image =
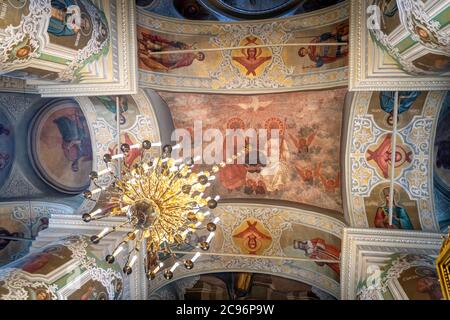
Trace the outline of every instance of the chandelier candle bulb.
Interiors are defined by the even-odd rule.
[[[106,168],[106,169],[99,171],[98,174],[99,177],[111,172],[111,169],[110,168]]]
[[[98,238],[102,238],[109,230],[108,226],[107,228],[106,226],[97,236]]]
[[[134,255],[133,256],[129,264],[130,267],[134,267],[133,266],[137,259],[138,258],[136,254]]]
[[[98,188],[91,191],[92,196],[93,195],[101,192],[102,190],[102,188]]]
[[[135,145],[131,145],[130,148],[131,149],[139,149],[141,146],[141,144],[133,144]]]
[[[112,158],[113,160],[120,159],[124,157],[124,154],[122,153],[120,154],[119,154],[112,156]]]
[[[213,221],[213,223],[217,224],[220,220],[219,216],[218,218],[217,216]]]
[[[112,255],[115,257],[117,257],[118,254],[124,250],[123,245],[120,245],[113,253]]]
[[[194,262],[199,258],[201,254],[198,252],[196,252],[196,253],[191,260],[193,262]]]
[[[102,213],[102,209],[98,209],[94,211],[90,214],[92,218],[93,216],[94,218],[94,216],[99,214]]]
[[[177,269],[176,268],[181,264],[178,262],[177,262],[171,267],[170,271],[173,272]]]
[[[215,236],[215,232],[211,232],[206,240],[207,243],[211,243],[210,242],[213,238]]]

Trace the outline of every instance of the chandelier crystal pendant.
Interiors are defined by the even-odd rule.
[[[210,171],[193,172],[194,158],[176,160],[171,157],[172,149],[179,146],[164,145],[160,157],[151,158],[149,151],[152,147],[160,147],[161,143],[152,144],[148,139],[138,145],[121,144],[122,153],[115,155],[105,154],[103,158],[107,168],[99,172],[91,171],[90,178],[97,189],[84,191],[84,197],[93,201],[93,195],[103,191],[108,193],[109,201],[107,205],[90,213],[83,214],[82,218],[86,223],[107,217],[126,216],[126,221],[111,228],[106,228],[98,234],[91,237],[92,243],[97,244],[105,237],[121,228],[131,229],[113,251],[104,258],[109,263],[113,263],[120,252],[128,250],[123,272],[128,275],[132,273],[132,268],[137,259],[141,248],[145,248],[145,271],[148,279],[154,279],[158,272],[162,271],[165,279],[171,279],[176,268],[182,264],[187,269],[192,269],[201,251],[207,251],[214,236],[219,218],[211,219],[209,210],[217,207],[220,196],[210,197],[205,192],[215,179],[214,175],[225,163],[214,165]],[[172,249],[188,244],[200,249],[191,259],[182,260]],[[129,166],[123,160],[121,170],[114,170],[113,166],[119,167],[117,162],[126,157],[134,148],[140,151],[136,162]],[[199,243],[191,244],[192,234],[198,230],[205,230],[209,231],[209,236]],[[112,178],[112,184],[107,188],[99,186],[99,177],[109,174]],[[115,171],[120,171],[120,176],[115,175]]]

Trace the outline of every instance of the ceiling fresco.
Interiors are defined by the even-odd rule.
[[[366,227],[387,228],[386,215],[388,196],[386,189],[389,185],[390,175],[387,169],[390,165],[390,160],[386,157],[391,153],[392,125],[392,117],[389,96],[389,92],[362,92],[354,95],[351,104],[351,113],[347,139],[345,167],[346,173],[346,194],[350,224],[355,227]],[[396,218],[391,228],[400,229],[437,231],[439,228],[432,197],[433,143],[439,113],[442,108],[447,109],[445,98],[448,93],[444,91],[422,92],[409,92],[399,92],[400,98],[396,155],[394,183],[394,202]]]
[[[342,235],[345,223],[336,218],[312,211],[271,204],[263,204],[247,201],[247,203],[229,202],[225,203],[214,210],[213,215],[221,220],[217,228],[216,235],[212,241],[208,254],[200,257],[195,263],[195,273],[236,271],[243,272],[259,272],[277,275],[283,274],[290,279],[307,283],[320,289],[335,297],[339,297],[340,265],[332,261],[339,261]],[[148,284],[149,295],[167,285],[167,280],[160,275]],[[175,274],[173,280],[181,279],[193,273],[185,268],[179,268]],[[206,231],[201,230],[195,234],[196,241],[201,241],[209,235]],[[181,253],[186,257],[190,253]]]
[[[357,90],[427,90],[431,88],[445,90],[449,88],[450,56],[449,30],[450,18],[450,2],[446,0],[423,1],[407,0],[368,0],[358,1],[351,1],[352,10],[351,23],[352,33],[351,37],[352,49],[355,53],[350,60],[350,90]]]
[[[141,7],[148,11],[164,16],[181,19],[198,20],[215,20],[226,21],[241,20],[264,19],[282,17],[286,17],[302,13],[323,9],[336,4],[344,0],[186,0],[136,0],[137,7]]]
[[[121,298],[123,286],[123,279],[121,271],[117,264],[112,266],[106,263],[100,255],[94,250],[87,237],[79,236],[68,236],[10,264],[8,269],[0,275],[0,300],[115,300]]]
[[[380,300],[440,300],[442,296],[437,276],[436,259],[442,241],[440,233],[415,232],[381,229],[344,229],[342,250],[343,258],[342,264],[343,272],[341,292],[341,299]]]
[[[441,300],[442,294],[436,270],[436,265],[435,258],[431,256],[415,254],[400,254],[394,253],[382,268],[374,265],[370,268],[369,272],[370,276],[364,281],[359,282],[357,297],[361,300],[389,300],[393,299],[410,300]]]
[[[446,226],[450,225],[450,162],[449,164],[450,155],[450,94],[447,94],[446,99],[443,105],[439,116],[434,143],[433,154],[433,175],[435,208],[437,213],[438,220],[441,230],[445,232]]]
[[[198,300],[324,300],[347,299],[372,300],[441,300],[435,260],[450,223],[450,0],[260,0],[0,0],[0,299],[26,299],[111,300],[115,299]],[[112,204],[111,175],[104,174],[92,184],[89,174],[106,168],[104,154],[118,155],[122,143],[133,145],[145,140],[152,141],[151,159],[160,155],[159,145],[174,144],[172,155],[177,159],[200,155],[204,161],[192,170],[198,177],[206,165],[220,164],[207,179],[212,185],[205,197],[219,195],[219,204],[207,212],[195,212],[197,221],[215,221],[210,227],[183,234],[187,241],[177,246],[173,255],[160,252],[163,270],[149,281],[145,268],[151,264],[143,249],[138,251],[132,273],[125,277],[118,264],[106,264],[105,255],[123,242],[130,230],[121,227],[94,247],[88,237],[118,225],[125,216],[102,217],[87,225],[80,216]],[[112,170],[117,176],[124,164],[132,168],[140,154],[134,146]],[[127,250],[119,251],[115,260],[121,263],[132,257]],[[82,191],[100,189],[88,200]],[[240,137],[242,145],[229,148]],[[392,223],[388,220],[392,202]],[[167,265],[178,262],[172,271]],[[396,91],[399,97],[396,117]]]
[[[349,30],[348,23],[349,7],[347,3],[342,3],[332,10],[328,9],[321,13],[314,13],[303,18],[301,15],[295,17],[270,21],[207,24],[203,22],[181,21],[162,17],[142,11],[138,15],[138,52],[139,86],[174,91],[192,91],[224,93],[240,93],[245,94],[315,89],[343,86],[347,85],[348,45]],[[342,45],[328,46],[327,43],[342,43]],[[309,43],[318,43],[322,46],[313,46]],[[228,50],[219,48],[236,48]]]
[[[35,84],[41,93],[54,96],[63,95],[85,95],[92,94],[92,89],[82,83],[99,83],[95,88],[96,94],[101,94],[102,89],[107,91],[113,88],[116,92],[135,93],[136,89],[134,64],[133,63],[133,46],[128,43],[128,37],[134,37],[134,23],[123,23],[127,28],[117,27],[124,22],[134,22],[134,15],[130,10],[135,8],[133,2],[121,0],[108,1],[102,0],[79,0],[11,1],[2,2],[2,9],[0,13],[0,74],[25,79],[30,83]],[[71,89],[64,85],[71,83]]]
[[[251,199],[260,198],[286,200],[307,204],[339,212],[343,212],[340,185],[340,166],[339,162],[340,146],[340,131],[346,89],[323,91],[319,96],[316,92],[307,92],[261,95],[255,95],[251,97],[239,96],[160,92],[161,97],[165,100],[171,111],[176,128],[184,128],[194,134],[194,121],[202,121],[203,130],[214,128],[221,130],[225,138],[225,131],[232,128],[253,129],[280,129],[281,142],[279,146],[281,161],[272,169],[273,164],[263,166],[234,164],[225,166],[218,175],[218,180],[213,189],[224,198],[238,198]],[[259,146],[260,157],[271,157]],[[330,122],[330,118],[335,120]]]

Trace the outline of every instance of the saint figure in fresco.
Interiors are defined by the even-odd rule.
[[[0,227],[0,247],[0,251],[6,248],[10,242],[14,242],[18,240],[3,239],[1,238],[2,236],[4,237],[23,238],[24,236],[24,234],[20,232],[9,232],[7,229]]]
[[[416,283],[416,291],[420,293],[428,294],[430,300],[442,300],[442,293],[440,285],[438,280],[436,271],[430,268],[422,267],[416,267],[415,273],[420,277]]]
[[[101,101],[106,108],[107,110],[116,115],[114,120],[117,120],[117,116],[116,114],[117,112],[116,101],[115,97],[109,96],[98,96],[97,98]],[[128,100],[126,96],[121,95],[120,97],[119,95],[119,120],[121,125],[123,125],[126,123],[126,119],[124,115],[128,110],[129,109],[128,104]]]
[[[261,56],[262,52],[262,48],[249,48],[241,50],[243,56],[233,56],[232,59],[240,64],[245,67],[247,71],[246,75],[250,75],[256,76],[256,69],[263,64],[263,63],[272,59],[272,56]],[[256,45],[257,37],[246,37],[247,42],[245,46],[253,44]]]
[[[398,93],[399,106],[398,104],[398,115],[410,109],[416,100],[422,93],[418,91],[402,91]],[[388,125],[393,125],[393,114],[395,95],[395,91],[384,91],[380,93],[380,106],[383,111],[390,114],[387,120]]]
[[[340,257],[340,249],[333,245],[328,244],[321,238],[314,238],[306,241],[298,240],[293,240],[293,248],[304,251],[304,253],[307,257],[311,259],[332,260],[337,260],[337,263],[333,263],[315,262],[320,266],[327,265],[335,272],[339,275],[340,273],[339,261]]]
[[[49,23],[48,32],[54,35],[59,36],[70,36],[77,35],[81,29],[86,30],[90,30],[91,26],[91,23],[87,17],[88,16],[83,15],[80,8],[74,0],[51,0],[51,17]]]
[[[150,55],[151,52],[157,52],[179,50],[185,50],[192,49],[193,45],[188,45],[182,42],[169,40],[157,35],[154,35],[142,32],[141,37],[138,41],[140,46],[139,51],[139,58],[142,63],[150,69],[154,71],[168,71],[174,69],[190,66],[195,60],[202,61],[206,58],[203,52],[195,52],[175,53],[155,55]]]
[[[298,54],[300,57],[304,57],[308,56],[310,60],[314,62],[314,65],[305,68],[319,68],[323,66],[334,62],[342,58],[347,57],[348,53],[348,45],[344,44],[337,46],[313,46],[303,47],[299,49]],[[322,43],[330,40],[334,42],[343,43],[348,41],[349,29],[348,24],[339,24],[334,31],[324,33],[318,37],[311,40],[312,43]]]
[[[74,114],[62,116],[55,119],[54,122],[57,126],[63,140],[61,145],[66,159],[71,162],[71,168],[73,172],[79,172],[79,163],[80,159],[85,158],[85,160],[92,160],[92,147],[85,117],[77,110],[75,110]]]
[[[382,194],[384,203],[383,206],[378,207],[375,216],[374,220],[374,224],[376,228],[401,229],[413,230],[414,228],[412,224],[409,216],[405,208],[399,206],[396,199],[398,195],[397,191],[394,188],[393,214],[392,225],[389,225],[389,203],[390,189],[387,187],[383,189]]]

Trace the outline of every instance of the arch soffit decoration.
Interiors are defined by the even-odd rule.
[[[252,71],[236,62],[244,53],[240,50],[230,50],[218,52],[205,52],[206,57],[203,61],[192,60],[189,65],[163,71],[146,66],[142,59],[138,59],[139,86],[152,89],[182,92],[203,92],[233,94],[248,94],[321,89],[346,86],[348,78],[347,55],[345,48],[341,47],[342,54],[330,64],[315,68],[307,56],[300,58],[297,53],[298,47],[284,49],[276,47],[265,48],[258,54],[258,58],[267,57],[266,61]],[[171,50],[182,48],[215,48],[247,45],[248,36],[256,44],[273,44],[312,41],[321,34],[336,31],[338,26],[347,23],[349,16],[349,1],[344,1],[331,7],[313,12],[301,14],[292,17],[250,21],[233,22],[190,21],[159,16],[142,9],[138,9],[137,21],[138,25],[138,39],[142,36],[142,32],[167,38],[178,43]],[[346,42],[348,31],[339,39],[331,38],[330,42]],[[299,60],[304,64],[306,72],[295,68]],[[212,63],[206,65],[207,59]]]
[[[369,223],[365,202],[369,198],[376,187],[389,182],[380,172],[376,163],[367,161],[367,151],[375,149],[377,144],[381,142],[391,131],[379,126],[373,115],[369,110],[372,97],[378,92],[357,92],[350,96],[346,104],[349,111],[347,130],[343,147],[344,153],[343,169],[345,181],[343,185],[344,205],[347,219],[351,227],[362,228],[375,227]],[[405,164],[395,176],[395,182],[396,188],[405,190],[411,200],[417,203],[418,218],[420,222],[420,228],[424,231],[437,232],[439,229],[434,209],[433,189],[432,164],[434,145],[434,141],[438,117],[447,93],[446,91],[431,91],[425,93],[426,97],[422,109],[398,130],[399,141],[397,145],[406,150],[411,151],[410,162]],[[420,175],[416,177],[414,173],[419,171]]]
[[[106,168],[103,159],[103,155],[109,152],[117,140],[117,128],[111,124],[97,112],[98,108],[105,108],[91,98],[85,97],[76,97],[75,99],[79,104],[86,117],[91,135],[93,152],[95,156],[92,169],[96,171],[102,170]],[[152,141],[160,141],[160,130],[154,108],[149,98],[145,92],[140,89],[136,95],[126,96],[131,98],[136,104],[138,112],[132,125],[125,129],[121,129],[121,138],[127,135],[137,141],[141,141],[148,138]],[[93,198],[96,201],[84,200],[77,213],[82,213],[93,209],[97,200],[99,199],[99,194],[95,194]],[[99,181],[100,185],[108,186],[110,181],[106,179],[103,181]],[[92,190],[96,188],[92,183],[89,190]]]
[[[266,273],[285,277],[312,285],[338,298],[340,289],[339,278],[332,278],[329,273],[322,272],[320,268],[308,267],[308,263],[316,265],[314,261],[301,261],[283,260],[279,257],[290,257],[283,250],[280,241],[284,231],[289,229],[296,225],[306,229],[310,232],[318,232],[317,236],[336,237],[339,242],[339,251],[341,246],[340,241],[346,224],[338,219],[322,214],[302,209],[276,205],[252,203],[229,203],[223,203],[212,213],[220,219],[217,235],[213,240],[209,255],[200,256],[193,270],[187,270],[181,267],[177,269],[171,282],[190,276],[214,272],[249,272]],[[242,252],[233,240],[233,236],[241,225],[248,221],[257,222],[268,234],[272,239],[270,246],[256,258],[245,256],[239,256]],[[160,275],[150,282],[148,289],[150,295],[169,283]],[[279,258],[271,259],[271,255]],[[214,255],[214,252],[223,255]]]

